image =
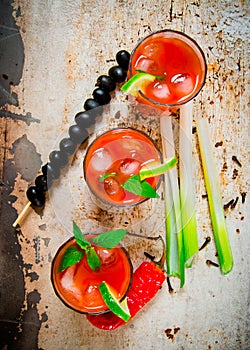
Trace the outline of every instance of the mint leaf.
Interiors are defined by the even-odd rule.
[[[94,271],[99,268],[100,268],[101,264],[101,263],[100,259],[95,250],[94,247],[91,247],[86,250],[86,256],[89,267]]]
[[[99,182],[103,182],[106,178],[111,177],[117,176],[116,175],[116,173],[106,173],[108,174],[104,174],[100,177]]]
[[[142,187],[142,194],[140,194],[144,197],[151,198],[160,198],[160,197],[157,193],[155,189],[146,181],[142,181],[141,183]]]
[[[122,229],[118,229],[113,231],[112,231],[101,234],[93,238],[92,241],[98,245],[105,248],[110,249],[114,247],[123,239],[126,234],[126,230]]]
[[[156,192],[154,188],[146,181],[141,181],[139,175],[135,175],[131,177],[123,184],[123,188],[129,192],[143,197],[152,198],[160,198],[160,197]]]
[[[72,245],[73,246],[68,247],[64,253],[59,267],[59,272],[61,272],[68,267],[73,265],[81,260],[84,254],[85,253],[76,246]]]
[[[79,246],[84,249],[91,246],[91,245],[86,239],[84,235],[81,230],[75,222],[73,220],[73,233],[76,241]]]

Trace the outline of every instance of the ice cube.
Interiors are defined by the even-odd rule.
[[[120,166],[119,169],[122,174],[130,175],[134,175],[139,173],[140,163],[137,161],[136,160],[127,158],[122,161]]]
[[[170,91],[168,85],[166,83],[158,82],[156,83],[155,83],[152,89],[152,96],[153,94],[156,100],[158,99],[160,100],[168,98],[170,94]]]
[[[145,142],[141,141],[131,138],[125,138],[123,139],[122,148],[124,149],[124,153],[125,155],[128,151],[130,154],[134,154],[136,152],[140,153],[144,153],[145,151]]]
[[[98,285],[100,282],[93,280],[91,281],[89,281],[88,285],[84,286],[84,288],[82,291],[83,300],[84,304],[88,306],[89,307],[95,307],[96,305],[96,301],[100,299],[100,294],[98,289]]]
[[[96,151],[93,154],[90,161],[90,165],[97,171],[104,171],[108,169],[111,166],[112,162],[112,158],[110,152],[104,148],[101,148]]]
[[[121,186],[119,182],[117,181],[112,177],[109,177],[104,180],[104,189],[107,195],[113,199],[114,200],[118,202],[124,199],[125,195],[125,191],[124,190]]]
[[[141,71],[155,75],[160,75],[161,73],[161,72],[158,65],[154,60],[141,56],[137,61],[135,65],[135,69],[137,70],[141,70]]]
[[[64,272],[62,277],[61,280],[61,285],[64,290],[73,295],[76,300],[79,300],[81,296],[81,292],[78,287],[74,284],[74,279],[76,267],[76,265],[73,265]]]
[[[74,270],[72,267],[71,269],[67,269],[64,273],[61,279],[61,283],[62,287],[66,290],[71,290],[72,284],[73,284]]]
[[[100,257],[101,263],[102,266],[107,265],[115,264],[117,260],[117,254],[115,249],[99,249],[98,252],[98,256]]]
[[[120,185],[118,181],[116,181],[113,177],[109,177],[104,180],[104,188],[107,194],[110,195],[114,195],[118,193],[120,189]]]
[[[150,58],[154,58],[152,59],[157,60],[158,56],[162,54],[164,51],[164,45],[158,42],[154,43],[151,43],[145,46],[143,50],[143,54],[147,57]]]
[[[188,73],[180,74],[181,73],[174,75],[171,79],[171,83],[173,84],[174,88],[177,93],[183,95],[181,96],[186,96],[191,93],[194,89],[194,83],[192,78]]]

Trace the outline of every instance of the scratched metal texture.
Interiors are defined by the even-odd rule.
[[[0,1],[0,104],[0,143],[0,188],[1,192],[0,257],[0,342],[1,349],[41,349],[48,350],[75,349],[118,350],[123,349],[178,350],[182,349],[245,350],[250,348],[249,319],[249,219],[247,215],[249,208],[248,138],[249,134],[249,1],[241,1],[137,1],[107,0],[100,2],[90,0],[10,1]],[[44,211],[36,214],[31,208],[17,229],[12,228],[12,224],[26,203],[25,190],[34,180],[42,164],[47,162],[50,151],[58,148],[58,143],[74,120],[74,115],[81,110],[85,99],[90,96],[98,76],[106,73],[113,64],[116,52],[123,48],[131,51],[138,40],[150,32],[164,28],[175,29],[185,32],[196,39],[204,51],[209,66],[206,85],[194,102],[193,158],[198,232],[200,246],[208,235],[212,239],[211,243],[197,255],[192,268],[187,271],[185,288],[179,290],[177,281],[171,281],[175,292],[170,294],[166,282],[152,301],[127,325],[113,332],[105,332],[93,328],[84,316],[67,309],[55,296],[50,281],[51,261],[57,249],[71,234],[71,220],[75,219],[85,232],[99,232],[112,227],[129,227],[130,232],[164,236],[164,201],[148,203],[145,207],[124,213],[103,212],[92,203],[83,180],[82,161],[85,149],[80,148],[61,178],[49,194]],[[220,179],[224,205],[233,199],[235,204],[226,209],[226,220],[234,258],[234,269],[228,276],[222,276],[218,268],[206,265],[206,259],[217,261],[195,130],[195,119],[201,116],[209,120],[212,146]],[[151,120],[129,115],[126,111],[128,104],[118,91],[113,97],[110,109],[93,130],[93,136],[111,126],[129,124],[146,131],[159,142],[159,124],[157,119]],[[133,239],[129,237],[124,243],[129,251],[135,268],[143,259],[143,251],[150,251],[157,255],[161,247],[150,246],[146,240]]]

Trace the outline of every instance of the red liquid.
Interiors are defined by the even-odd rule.
[[[88,265],[85,254],[81,261],[67,268],[63,272],[58,272],[62,257],[62,256],[67,248],[72,245],[77,245],[74,239],[70,239],[60,248],[55,257],[52,266],[52,274],[51,276],[54,289],[59,298],[69,307],[81,313],[100,313],[108,310],[98,289],[98,285],[103,281],[106,281],[111,287],[113,292],[120,301],[126,296],[131,282],[132,270],[132,266],[125,249],[117,247],[111,249],[107,249],[100,247],[94,247],[101,260],[101,268],[96,271],[92,271]]]
[[[168,105],[175,105],[183,103],[192,98],[198,93],[204,82],[206,73],[206,65],[203,53],[195,43],[186,36],[180,33],[171,31],[163,31],[147,37],[138,45],[132,55],[130,66],[130,72],[133,76],[139,70],[161,77],[160,81],[157,79],[146,87],[144,93],[147,98],[152,100],[151,102],[140,97],[142,101],[152,105],[158,103]]]
[[[84,166],[84,171],[85,179],[89,187],[94,194],[105,203],[113,204],[119,206],[135,205],[146,199],[144,197],[138,196],[123,189],[122,186],[127,179],[138,173],[143,165],[155,161],[161,163],[161,157],[159,152],[152,140],[144,133],[128,128],[122,128],[120,129],[114,129],[102,135],[95,140],[89,148],[85,157]],[[154,177],[147,180],[155,189],[159,182],[159,177]],[[115,176],[109,177],[100,183],[101,175],[115,173]]]

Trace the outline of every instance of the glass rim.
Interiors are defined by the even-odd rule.
[[[62,244],[60,246],[57,250],[52,260],[51,267],[50,278],[53,288],[54,291],[56,295],[65,306],[72,310],[81,314],[97,315],[104,314],[110,312],[110,311],[107,307],[107,310],[99,311],[87,312],[89,311],[82,311],[78,309],[65,300],[57,288],[56,285],[54,278],[53,279],[54,273],[54,268],[56,261],[57,257],[64,247],[72,241],[76,241],[74,236],[72,236]],[[122,250],[127,259],[129,266],[130,274],[130,278],[128,286],[126,291],[120,301],[123,301],[126,297],[130,289],[132,283],[133,269],[133,265],[129,254],[126,248],[125,248],[119,243],[118,245],[111,249],[117,248]],[[91,236],[98,235],[98,233],[89,233],[88,236]]]
[[[89,145],[84,158],[83,164],[84,178],[87,185],[92,194],[98,198],[104,205],[108,205],[115,208],[120,209],[125,209],[132,208],[145,202],[151,199],[146,197],[135,203],[129,203],[124,205],[120,205],[106,200],[102,198],[96,193],[95,192],[89,184],[88,180],[86,179],[86,175],[85,168],[86,158],[92,145],[101,137],[110,132],[117,130],[131,130],[139,133],[143,135],[150,140],[153,145],[157,151],[159,155],[160,160],[163,161],[163,156],[157,144],[156,143],[148,134],[141,130],[131,127],[122,126],[120,127],[116,127],[106,131],[99,135],[92,141],[90,145]],[[160,175],[159,174],[159,179],[156,186],[156,190],[159,188],[162,180],[162,176]]]
[[[202,60],[204,64],[204,71],[202,81],[197,91],[188,98],[183,101],[172,104],[167,104],[156,101],[146,96],[143,92],[139,90],[139,92],[140,96],[151,103],[156,106],[164,107],[168,108],[169,107],[177,107],[187,103],[192,100],[198,95],[205,84],[207,73],[207,65],[205,55],[203,51],[195,39],[194,39],[185,33],[177,30],[169,29],[163,29],[161,30],[155,31],[150,33],[138,41],[138,42],[134,48],[131,53],[129,65],[129,69],[128,70],[131,77],[132,75],[133,77],[131,64],[133,56],[135,52],[142,43],[150,37],[154,35],[156,35],[164,33],[172,33],[177,35],[178,36],[186,38],[189,41],[196,47],[202,58]]]

